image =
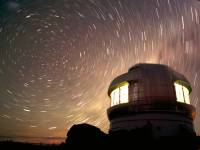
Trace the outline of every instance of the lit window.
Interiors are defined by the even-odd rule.
[[[176,91],[176,95],[177,101],[184,103],[190,104],[189,95],[189,91],[186,87],[181,85],[177,83],[174,83],[175,89]]]
[[[184,95],[185,101],[187,104],[190,104],[189,95],[189,90],[185,87],[183,86]]]
[[[182,85],[175,83],[176,96],[177,100],[177,101],[185,103],[184,102],[184,98]]]
[[[113,91],[114,93],[114,100],[113,104],[115,105],[119,104],[119,88],[118,88]]]
[[[127,103],[128,101],[128,83],[127,85],[121,86],[120,89],[120,103]]]
[[[114,92],[115,91],[111,92],[111,106],[115,105],[114,104]]]
[[[128,86],[129,86],[127,82],[126,84],[120,87],[119,87],[112,91],[110,97],[111,95],[111,106],[112,106],[123,103],[127,103],[128,101]]]

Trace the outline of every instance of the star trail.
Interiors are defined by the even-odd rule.
[[[127,72],[128,68],[138,63],[156,63],[165,64],[184,74],[190,82],[193,89],[191,97],[190,95],[191,102],[196,108],[197,113],[195,121],[195,128],[198,134],[200,133],[199,99],[200,73],[200,2],[196,0],[57,0],[2,0],[0,3],[0,137],[9,137],[16,139],[20,137],[28,141],[33,141],[33,138],[56,138],[61,137],[65,138],[68,130],[72,125],[85,122],[97,126],[106,133],[108,129],[108,123],[106,111],[110,104],[109,98],[107,95],[107,90],[112,79],[121,74]]]

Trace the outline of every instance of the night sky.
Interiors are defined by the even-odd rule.
[[[110,104],[109,98],[107,95],[107,90],[112,79],[121,74],[127,72],[128,68],[138,63],[156,63],[165,64],[184,74],[188,79],[192,85],[193,91],[190,97],[191,102],[197,109],[197,113],[195,121],[196,132],[200,134],[200,113],[199,115],[200,82],[200,2],[196,0],[31,0],[0,0],[0,138],[10,137],[16,140],[21,138],[27,141],[32,141],[38,138],[40,142],[45,142],[45,139],[61,140],[65,138],[67,131],[72,125],[85,122],[99,127],[102,131],[107,132],[109,126],[106,111]]]

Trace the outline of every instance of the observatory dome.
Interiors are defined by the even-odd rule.
[[[160,124],[159,121],[164,119],[165,123],[173,128],[178,124],[183,124],[190,128],[189,130],[193,130],[193,126],[192,122],[195,116],[195,109],[190,103],[190,99],[189,95],[192,90],[191,86],[185,76],[175,71],[171,68],[165,65],[155,64],[137,64],[130,68],[127,73],[121,75],[115,78],[111,83],[108,90],[108,94],[111,100],[110,107],[107,111],[110,122],[110,131],[121,129],[130,129],[140,127],[146,123],[150,121],[156,126]],[[175,122],[171,121],[175,119]]]

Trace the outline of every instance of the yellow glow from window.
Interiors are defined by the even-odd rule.
[[[190,104],[189,95],[189,91],[186,87],[181,85],[177,83],[174,83],[176,94],[177,101],[184,103]]]
[[[127,103],[128,101],[128,86],[130,85],[126,84],[124,85],[123,85],[120,87],[119,87],[112,91],[110,97],[111,95],[111,106],[117,105],[121,103]]]
[[[114,104],[114,90],[111,94],[111,106],[115,105]]]
[[[185,87],[183,86],[184,95],[185,101],[187,104],[190,104],[189,95],[189,90]]]
[[[128,84],[121,87],[120,88],[120,103],[127,103],[128,101],[128,85]]]
[[[119,88],[118,88],[114,90],[114,100],[113,105],[115,105],[119,104]]]
[[[176,96],[177,100],[178,101],[184,103],[183,91],[182,86],[182,85],[175,83]]]

